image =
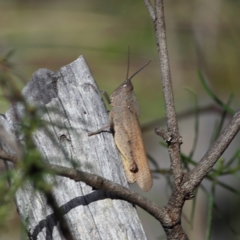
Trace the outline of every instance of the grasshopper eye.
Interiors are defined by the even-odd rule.
[[[125,81],[123,85],[122,83],[122,88],[126,89],[127,93],[128,92],[133,90],[133,86],[130,80],[128,79],[126,80]]]
[[[130,81],[130,84],[125,84],[126,91],[129,91],[127,92],[132,91],[133,91],[133,86]]]

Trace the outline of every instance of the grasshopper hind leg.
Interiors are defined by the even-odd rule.
[[[115,131],[114,137],[115,141],[116,144],[120,152],[123,165],[125,173],[128,183],[132,183],[136,182],[136,173],[138,170],[137,164],[136,163],[133,159],[129,141],[128,142],[128,137],[125,131]]]

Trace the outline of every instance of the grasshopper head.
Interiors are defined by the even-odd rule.
[[[122,100],[123,101],[126,101],[128,96],[133,92],[133,86],[131,82],[131,79],[145,67],[153,60],[150,60],[145,64],[138,70],[128,78],[128,72],[127,70],[127,75],[126,79],[112,94],[110,99],[111,101],[111,105],[121,105]]]
[[[116,103],[117,105],[120,104],[121,101],[125,101],[127,96],[129,95],[129,93],[133,91],[133,86],[130,79],[126,79],[120,86],[118,86],[112,94],[110,98],[111,103],[112,107]]]

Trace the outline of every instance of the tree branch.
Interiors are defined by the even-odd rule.
[[[51,170],[57,175],[69,178],[77,182],[81,181],[94,188],[92,189],[102,190],[106,191],[118,196],[123,199],[129,202],[137,205],[146,211],[154,217],[164,225],[165,222],[168,215],[165,208],[160,207],[148,199],[144,197],[132,190],[122,186],[122,185],[113,182],[103,177],[93,174],[69,168],[52,164],[46,166]]]
[[[73,180],[77,182],[84,182],[88,185],[97,190],[103,190],[111,193],[129,202],[137,205],[146,211],[154,217],[159,221],[160,221],[163,226],[169,226],[169,212],[166,207],[160,207],[148,199],[144,197],[132,190],[122,186],[122,185],[113,182],[103,177],[97,175],[74,169],[53,164],[44,163],[44,166],[47,172],[51,172],[56,175],[68,178]],[[18,161],[15,156],[8,154],[4,153],[4,151],[0,151],[0,159],[5,160],[11,162],[15,164]]]
[[[153,21],[155,34],[158,50],[163,88],[163,92],[165,103],[166,118],[168,131],[164,131],[163,129],[156,129],[156,133],[161,136],[168,144],[168,149],[171,161],[171,167],[174,180],[174,185],[172,194],[168,203],[166,206],[171,212],[172,229],[165,229],[168,239],[189,239],[183,230],[181,224],[181,220],[182,210],[185,200],[190,199],[194,197],[193,192],[214,165],[233,139],[239,130],[240,122],[240,112],[236,114],[230,124],[225,129],[213,146],[207,153],[194,169],[184,176],[183,174],[182,163],[180,155],[180,147],[182,140],[179,133],[174,102],[169,62],[166,39],[166,33],[164,17],[164,11],[163,0],[155,0],[155,16],[152,12],[152,6],[148,0],[144,0],[151,17]]]
[[[184,181],[183,188],[188,192],[193,192],[194,190],[201,182],[207,174],[212,168],[232,141],[238,132],[240,128],[240,111],[238,111],[234,116],[232,120],[229,123],[224,129],[221,134],[210,149],[208,151],[198,164],[188,173],[184,176]]]
[[[164,13],[163,0],[155,0],[155,9],[156,15],[155,28],[155,32],[157,43],[159,49],[158,50],[160,65],[162,79],[163,89],[167,119],[168,130],[178,135],[178,125],[176,117],[176,113],[174,104],[174,100],[172,86],[169,61],[167,46],[166,37],[165,21],[164,18]]]
[[[180,154],[180,145],[182,144],[182,140],[179,133],[174,102],[173,92],[171,78],[170,70],[168,53],[167,49],[166,34],[164,14],[163,0],[155,0],[155,18],[152,17],[152,9],[149,1],[145,0],[145,3],[153,20],[155,36],[157,44],[158,49],[158,53],[160,65],[162,82],[163,88],[163,92],[165,103],[165,108],[167,120],[167,124],[169,135],[171,135],[171,142],[168,143],[168,148],[169,154],[171,161],[171,168],[173,173],[174,183],[175,187],[180,187],[180,182],[181,184],[183,174],[182,165]]]

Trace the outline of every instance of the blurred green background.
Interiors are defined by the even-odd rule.
[[[123,81],[126,75],[127,57],[127,47],[129,43],[131,48],[130,63],[130,75],[151,58],[153,61],[149,66],[136,76],[133,82],[141,110],[141,122],[146,122],[164,116],[164,109],[157,52],[152,23],[147,10],[142,0],[127,1],[93,0],[84,1],[76,0],[0,0],[0,55],[6,54],[9,50],[14,49],[15,53],[12,58],[15,68],[25,77],[26,81],[30,80],[33,73],[40,68],[46,68],[55,71],[75,60],[79,55],[83,55],[87,61],[94,77],[100,88],[110,93]],[[179,1],[167,0],[165,4],[165,11],[169,52],[176,106],[178,112],[193,106],[192,96],[184,88],[189,87],[199,95],[201,105],[209,104],[211,100],[201,85],[196,72],[197,68],[201,68],[212,90],[225,102],[228,97],[232,92],[235,97],[233,105],[237,106],[239,99],[240,83],[239,79],[240,73],[239,61],[240,57],[240,1],[234,0],[229,1],[217,0],[208,1],[204,0],[185,0]],[[14,216],[14,209],[5,230],[13,233],[12,226],[16,229],[16,239],[20,239],[18,230],[19,223]],[[0,112],[5,112],[10,105],[1,97],[0,102]],[[3,233],[1,228],[0,239],[13,239]],[[157,239],[153,237],[148,239]]]
[[[149,67],[139,74],[134,81],[135,88],[140,102],[143,122],[164,115],[161,90],[160,75],[152,23],[142,0],[122,1],[95,0],[83,1],[72,0],[68,1],[12,0],[0,0],[0,51],[1,55],[14,48],[16,50],[13,60],[17,69],[22,72],[27,80],[31,79],[32,74],[39,68],[47,68],[53,70],[57,70],[61,67],[73,61],[80,55],[84,55],[100,88],[105,89],[110,93],[125,79],[127,59],[127,44],[131,45],[131,60],[130,71],[133,72],[150,59],[154,59]],[[202,1],[198,0],[192,1],[185,0],[180,2],[171,0],[165,3],[166,20],[169,51],[177,110],[191,106],[191,97],[184,89],[185,85],[190,87],[203,97],[205,93],[198,80],[196,72],[197,67],[203,67],[207,75],[210,84],[214,91],[225,99],[232,92],[238,97],[239,82],[238,77],[240,72],[239,63],[240,53],[239,12],[240,1]],[[0,106],[2,111],[6,110],[6,105],[1,102]]]

